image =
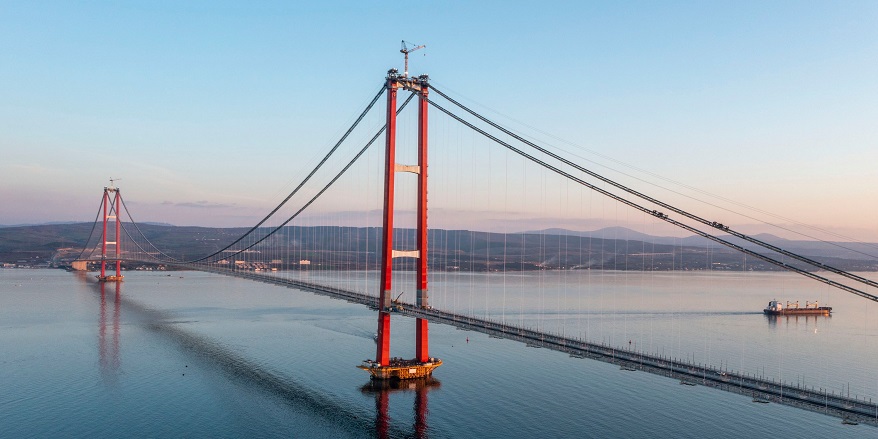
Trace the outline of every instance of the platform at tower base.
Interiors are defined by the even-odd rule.
[[[429,377],[434,369],[442,364],[441,360],[437,358],[430,358],[428,362],[422,362],[415,360],[406,360],[398,358],[392,358],[388,366],[383,366],[378,363],[371,360],[365,360],[363,364],[357,367],[370,373],[372,379],[379,380],[404,380]]]
[[[102,282],[122,282],[125,276],[121,276],[109,275],[107,276],[96,276],[99,281]]]

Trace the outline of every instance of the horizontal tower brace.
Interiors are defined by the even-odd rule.
[[[416,174],[420,174],[420,166],[416,165],[408,165],[398,164],[399,163],[395,164],[395,172],[407,172]]]
[[[420,251],[418,250],[405,251],[397,250],[392,250],[391,256],[392,258],[407,257],[420,258]]]

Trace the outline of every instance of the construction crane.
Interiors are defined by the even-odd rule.
[[[427,47],[424,45],[418,45],[416,46],[411,43],[407,43],[415,47],[408,48],[407,44],[403,39],[401,43],[401,48],[400,52],[405,55],[405,60],[404,77],[408,77],[408,54],[415,51]]]

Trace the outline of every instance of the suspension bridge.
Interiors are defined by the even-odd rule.
[[[617,365],[625,371],[643,371],[673,378],[685,385],[703,385],[744,395],[756,402],[776,402],[831,415],[846,421],[878,425],[878,405],[868,396],[841,392],[827,382],[817,387],[734,369],[662,353],[658,346],[637,346],[612,328],[596,339],[593,328],[568,328],[564,319],[533,318],[525,308],[535,299],[507,297],[506,290],[517,272],[608,270],[653,272],[689,268],[696,263],[710,270],[731,253],[743,259],[742,271],[748,266],[787,271],[866,303],[878,302],[878,282],[836,266],[830,261],[789,250],[653,196],[586,167],[576,159],[499,124],[437,88],[426,75],[413,77],[390,69],[383,85],[332,147],[270,212],[253,226],[221,241],[200,242],[205,254],[187,258],[159,243],[160,237],[135,221],[118,186],[106,186],[89,238],[71,264],[78,269],[99,265],[99,282],[124,282],[123,269],[142,264],[164,265],[231,276],[293,288],[368,306],[378,312],[375,357],[359,366],[377,380],[424,378],[443,362],[430,353],[428,322],[443,324]],[[708,242],[707,251],[674,244],[541,232],[513,232],[494,218],[496,231],[464,234],[428,225],[428,168],[431,221],[456,226],[461,207],[513,215],[534,205],[548,216],[556,215],[561,225],[589,215],[606,214],[658,231],[670,227]],[[427,280],[446,273],[482,272],[502,277],[502,287],[484,294],[483,308],[476,309],[476,291],[483,286],[460,282],[454,290],[430,288]],[[416,319],[415,352],[411,360],[391,356],[390,327],[392,314]],[[556,304],[557,316],[570,303],[586,302],[580,285],[571,282],[560,296],[535,291],[537,306],[547,311],[547,300]],[[382,96],[386,96],[386,112],[372,112]],[[404,110],[415,100],[416,115]],[[385,149],[372,148],[383,136]],[[409,94],[400,104],[396,98],[400,92]],[[430,107],[440,116],[427,119]]]

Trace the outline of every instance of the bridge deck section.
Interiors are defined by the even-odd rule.
[[[460,329],[483,333],[493,337],[518,341],[532,347],[545,348],[566,353],[572,357],[592,359],[619,365],[622,370],[646,372],[675,379],[686,385],[701,385],[752,397],[754,402],[773,402],[805,409],[856,422],[878,426],[878,402],[813,388],[804,387],[797,384],[767,379],[757,376],[667,357],[566,337],[471,316],[466,316],[430,308],[418,308],[413,305],[402,303],[394,308],[394,313],[409,317],[426,319],[431,322],[450,325]],[[297,289],[378,309],[378,298],[357,292],[247,271],[235,271],[199,265],[189,268]]]

